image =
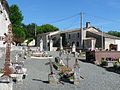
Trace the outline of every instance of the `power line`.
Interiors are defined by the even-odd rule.
[[[48,23],[56,23],[64,21],[70,19],[79,15],[78,12],[77,14],[64,18],[54,21]]]
[[[74,23],[74,24],[67,26],[69,27],[64,28],[64,30],[69,29],[72,27],[79,25],[79,23]]]
[[[88,13],[84,13],[87,14],[93,17],[93,18],[97,18],[103,20],[110,21],[108,22],[120,23],[120,21],[115,21],[117,20],[109,19],[104,17],[93,15]]]

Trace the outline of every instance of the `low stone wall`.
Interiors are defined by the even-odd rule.
[[[105,60],[106,58],[119,59],[120,57],[120,51],[87,51],[86,54],[86,60],[90,62],[95,62],[96,64],[100,64],[102,59],[104,58]]]

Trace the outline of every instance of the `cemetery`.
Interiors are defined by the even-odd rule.
[[[0,34],[0,69],[0,90],[120,90],[119,84],[120,82],[120,42],[120,38],[109,35],[102,32],[97,28],[90,26],[90,22],[86,22],[86,27],[82,29],[78,29],[69,31],[58,31],[46,33],[36,36],[37,45],[33,46],[26,45],[26,46],[22,45],[18,46],[14,46],[13,37],[13,32],[12,25],[7,14],[6,10],[3,8],[1,3],[0,2],[1,10],[1,16],[0,20],[1,26],[5,26],[4,27],[0,27],[1,30],[3,30]],[[58,47],[53,45],[57,42],[58,46]],[[110,71],[111,68],[116,68],[112,70],[114,71]],[[2,17],[2,12],[3,14],[4,17]],[[65,40],[66,38],[66,42],[65,44]]]

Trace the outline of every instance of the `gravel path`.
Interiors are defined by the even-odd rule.
[[[45,65],[49,60],[38,60],[27,58],[29,59],[25,60],[25,66],[27,67],[28,71],[27,73],[28,75],[24,81],[16,84],[14,84],[13,90],[120,90],[120,75],[113,72],[109,72],[107,71],[103,68],[97,66],[93,64],[82,62],[80,60],[81,76],[85,77],[84,78],[83,80],[82,78],[80,84],[76,86],[76,85],[68,83],[63,84],[65,85],[59,84],[55,85],[51,85],[47,83],[48,79],[48,75],[50,71],[49,70],[49,66]],[[75,58],[70,55],[71,60],[69,60],[69,65],[72,66],[73,66]],[[58,52],[47,52],[50,54],[54,56],[54,57],[59,55]],[[0,60],[0,67],[2,67],[4,55]],[[11,55],[12,57],[10,58],[14,59],[15,53],[15,52]],[[66,58],[66,55],[62,55],[63,59]],[[66,63],[66,60],[63,61]]]

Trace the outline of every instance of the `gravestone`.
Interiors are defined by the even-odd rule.
[[[57,84],[58,83],[58,79],[56,77],[55,73],[53,73],[53,66],[52,68],[53,65],[51,60],[49,60],[50,70],[50,74],[48,74],[48,78],[49,84]]]
[[[74,84],[76,84],[76,85],[80,83],[80,66],[77,59],[75,60],[74,69]]]

